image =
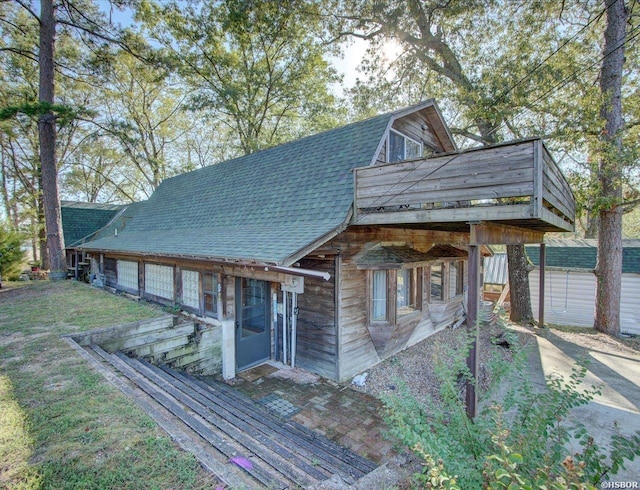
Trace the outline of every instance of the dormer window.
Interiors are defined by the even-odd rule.
[[[404,160],[409,160],[419,158],[422,156],[422,144],[392,129],[389,133],[388,143],[388,162],[391,163]]]

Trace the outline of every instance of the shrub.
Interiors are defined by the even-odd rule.
[[[439,398],[432,397],[424,404],[420,405],[400,382],[400,394],[384,398],[386,419],[393,434],[423,460],[423,471],[414,477],[421,488],[445,488],[454,490],[460,488],[545,488],[552,489],[575,488],[593,488],[602,478],[623,468],[626,460],[640,454],[640,430],[632,437],[613,435],[609,452],[598,446],[585,427],[569,418],[571,410],[590,401],[600,391],[595,387],[585,388],[582,383],[587,371],[585,364],[576,365],[568,379],[548,377],[546,388],[535,389],[526,370],[526,353],[513,335],[509,339],[514,354],[513,359],[507,361],[494,355],[488,364],[490,385],[482,394],[485,407],[473,421],[467,417],[459,379],[470,379],[465,360],[469,349],[447,353],[446,359],[436,359],[436,371],[440,386]],[[506,380],[512,388],[498,400],[497,389]],[[571,454],[570,443],[582,447],[578,452]]]
[[[21,233],[13,229],[6,223],[0,223],[0,276],[5,280],[16,280],[20,272],[20,267],[25,258],[25,252],[20,248],[24,238]]]

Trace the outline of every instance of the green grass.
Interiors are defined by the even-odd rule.
[[[164,313],[158,308],[126,299],[71,281],[57,283],[43,282],[4,285],[0,293],[0,488],[23,489],[184,489],[215,488],[219,482],[199,466],[194,457],[178,448],[156,424],[130,400],[89,367],[86,362],[60,335],[78,332],[160,316]]]

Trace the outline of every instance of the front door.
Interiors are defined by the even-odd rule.
[[[269,287],[269,282],[246,278],[236,278],[236,360],[238,372],[244,370],[270,358],[271,350],[271,343]]]

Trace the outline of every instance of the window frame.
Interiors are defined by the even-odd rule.
[[[388,269],[373,269],[367,270],[368,293],[367,298],[368,305],[367,312],[368,324],[375,326],[390,326],[395,325],[400,321],[421,314],[424,308],[424,297],[423,293],[424,277],[424,267],[420,266],[411,267],[407,267]],[[403,314],[399,314],[398,301],[398,292],[397,287],[398,272],[405,270],[411,271],[410,302],[415,304],[415,307]],[[374,319],[374,277],[376,273],[384,273],[386,290],[385,315],[384,319]]]
[[[394,163],[408,160],[407,159],[407,141],[410,141],[414,143],[419,146],[419,156],[415,158],[421,158],[424,153],[424,146],[422,142],[414,139],[407,135],[395,129],[391,128],[387,137],[387,152],[386,150],[387,163]],[[403,158],[396,160],[391,160],[391,134],[393,133],[403,139]]]
[[[205,316],[216,317],[218,316],[218,294],[220,286],[220,282],[219,273],[212,271],[202,271],[202,289],[201,293],[202,303],[202,311]],[[210,275],[212,279],[212,289],[210,290],[206,288],[207,275]],[[207,295],[211,295],[211,301],[213,306],[213,310],[207,310]]]

